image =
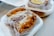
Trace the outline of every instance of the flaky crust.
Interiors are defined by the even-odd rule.
[[[25,11],[26,9],[22,7],[14,9],[13,10],[9,12],[11,13],[7,13],[8,18],[9,17],[19,12],[20,11]]]
[[[15,30],[21,34],[22,34],[32,28],[35,24],[34,24],[36,21],[36,15],[32,12],[28,10],[27,10],[24,8],[18,8],[14,10],[12,10],[9,14],[8,12],[7,16],[9,20],[13,21],[12,24],[13,22],[13,26],[12,26]],[[23,15],[22,13],[23,11]],[[10,24],[11,24],[11,23],[10,22]]]

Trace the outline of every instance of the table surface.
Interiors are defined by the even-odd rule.
[[[37,36],[54,36],[54,10],[53,13],[47,17],[43,18],[42,18],[44,22],[44,24],[42,28],[34,35]],[[16,7],[9,5],[8,5],[4,3],[0,3],[0,18],[10,10]]]

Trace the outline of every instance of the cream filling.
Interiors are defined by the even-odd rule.
[[[43,4],[44,2],[44,0],[31,0],[32,3],[37,4]]]

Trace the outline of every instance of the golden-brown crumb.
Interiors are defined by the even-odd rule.
[[[27,9],[23,8],[18,8],[14,10],[13,10],[9,13],[6,15],[9,17],[15,14],[20,11],[25,11]]]
[[[16,28],[19,33],[21,33],[25,32],[25,31],[33,26],[36,19],[36,16],[33,16],[29,18],[27,22],[21,24],[20,27],[21,25],[20,29],[18,29]]]

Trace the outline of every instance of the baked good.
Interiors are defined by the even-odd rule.
[[[45,13],[40,11],[38,11],[30,10],[41,17],[44,17],[45,15]]]
[[[36,14],[24,8],[18,8],[14,10],[7,14],[8,19],[8,23],[13,26],[13,27],[17,32],[21,34],[25,33],[30,30],[31,30],[31,29],[35,24],[37,17],[36,19]]]

